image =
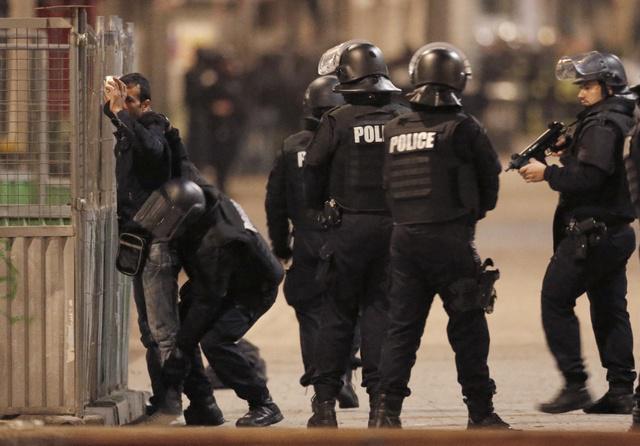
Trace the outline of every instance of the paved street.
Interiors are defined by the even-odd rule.
[[[489,319],[492,337],[490,368],[499,389],[494,401],[498,413],[516,428],[535,430],[595,430],[622,431],[628,429],[630,416],[590,416],[578,411],[562,415],[546,415],[535,410],[536,403],[551,397],[559,388],[561,381],[546,347],[540,320],[539,296],[542,277],[551,252],[551,221],[557,196],[545,184],[526,185],[515,172],[501,174],[502,186],[498,208],[478,226],[477,245],[482,257],[492,257],[501,271],[496,309]],[[412,395],[406,400],[402,417],[404,426],[414,428],[463,429],[466,425],[466,411],[456,379],[453,356],[446,338],[446,317],[440,301],[436,301],[431,312],[411,380]],[[298,381],[302,368],[299,351],[296,321],[292,310],[280,295],[275,305],[249,333],[248,339],[258,345],[268,365],[269,387],[286,418],[277,427],[304,427],[310,414],[310,400],[313,390],[300,387]],[[243,205],[262,233],[266,234],[263,208],[265,177],[241,177],[231,183],[231,195]],[[604,372],[600,365],[589,320],[587,299],[583,296],[577,306],[582,329],[584,354],[591,378],[589,382],[593,397],[599,397],[606,389]],[[129,388],[150,390],[137,330],[132,322],[130,357]],[[635,253],[630,263],[630,310],[635,330],[639,333],[640,295],[638,257]],[[215,393],[230,427],[245,411],[247,406],[228,389]],[[342,410],[337,414],[342,427],[365,427],[369,405],[363,389],[358,388],[362,407],[354,410]]]

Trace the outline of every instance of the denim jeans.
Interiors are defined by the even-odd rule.
[[[160,362],[163,363],[174,347],[179,326],[178,299],[178,284],[177,279],[181,266],[176,250],[166,242],[153,242],[150,246],[147,260],[142,273],[134,278],[134,296],[138,310],[140,328],[145,346],[152,344],[157,346]],[[140,321],[141,317],[147,321]]]

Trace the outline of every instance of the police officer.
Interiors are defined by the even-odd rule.
[[[177,220],[189,229],[180,238],[180,256],[189,279],[180,291],[181,301],[180,313],[182,322],[176,337],[175,347],[163,365],[163,370],[168,383],[178,387],[184,381],[185,389],[193,380],[193,366],[199,369],[199,343],[205,356],[223,383],[249,404],[249,411],[235,423],[240,427],[264,427],[281,421],[284,417],[271,397],[266,383],[241,349],[237,342],[274,303],[279,285],[284,275],[282,268],[240,206],[205,181],[189,160],[177,132],[169,136],[183,179],[191,180],[200,186],[206,198],[204,214],[195,219],[184,220],[175,217],[176,205],[171,203],[163,213],[160,204],[151,207],[155,212],[149,214],[163,215],[159,223]],[[202,406],[194,406],[194,402],[184,413],[187,424],[222,424],[221,411],[217,423]]]
[[[636,217],[640,215],[640,122],[638,114],[639,110],[636,106],[636,123],[629,133],[626,139],[624,149],[624,158],[631,200],[636,212]],[[640,383],[635,391],[633,408],[632,412],[633,416],[632,430],[640,430]],[[636,101],[640,100],[640,83],[629,89],[636,94]]]
[[[318,71],[320,75],[335,74],[340,82],[333,90],[344,95],[346,104],[332,110],[323,116],[315,135],[307,150],[303,175],[307,203],[312,209],[321,210],[327,201],[325,218],[332,226],[320,254],[325,267],[325,280],[329,287],[322,311],[320,330],[324,335],[317,341],[316,352],[318,373],[313,382],[315,393],[312,403],[313,415],[308,422],[309,427],[337,427],[335,400],[341,387],[341,378],[349,358],[354,329],[360,312],[361,352],[363,367],[363,384],[370,396],[377,384],[380,347],[387,325],[387,310],[386,281],[391,220],[382,188],[382,169],[384,157],[384,126],[387,121],[407,111],[405,107],[392,103],[391,94],[399,91],[388,78],[388,70],[379,47],[365,41],[348,41],[327,51],[321,58]]]
[[[560,58],[556,68],[556,76],[561,80],[571,80],[579,86],[578,99],[585,109],[577,115],[577,124],[572,138],[559,141],[561,166],[549,165],[533,160],[518,171],[527,182],[548,182],[549,186],[561,194],[554,218],[554,254],[548,266],[542,285],[542,321],[548,345],[565,380],[565,385],[555,398],[538,406],[542,412],[560,413],[582,408],[588,413],[630,413],[632,406],[632,392],[635,377],[631,327],[627,310],[626,294],[627,290],[626,264],[635,247],[635,235],[629,224],[635,217],[624,170],[622,154],[624,138],[633,125],[634,101],[626,96],[627,82],[624,68],[618,57],[612,54],[593,51],[586,54]],[[579,325],[574,310],[576,299],[585,292],[589,300],[591,319],[602,366],[607,369],[608,392],[593,404],[586,386],[587,375],[581,355]]]
[[[268,180],[265,204],[268,228],[274,254],[284,262],[293,257],[292,264],[287,272],[284,287],[286,302],[293,307],[299,324],[300,340],[304,371],[299,383],[306,387],[311,383],[311,379],[315,372],[315,356],[314,351],[316,340],[319,334],[320,316],[324,291],[322,286],[315,278],[319,260],[319,251],[324,241],[324,233],[318,221],[318,212],[308,208],[303,198],[302,169],[306,150],[318,126],[321,116],[330,109],[344,104],[343,96],[332,90],[338,83],[337,77],[332,75],[319,77],[310,83],[305,93],[303,104],[305,128],[285,139],[282,150],[278,154]],[[351,382],[353,364],[349,364],[343,378],[344,382],[337,399],[341,408],[353,408],[359,405],[358,399]],[[358,350],[359,336],[356,332],[354,351]],[[290,240],[294,238],[293,251],[290,246]]]
[[[171,149],[165,135],[170,126],[167,118],[151,110],[151,91],[149,81],[139,73],[131,73],[121,77],[107,80],[104,87],[105,111],[116,129],[115,135],[117,140],[114,152],[116,157],[117,204],[118,225],[120,234],[129,234],[141,240],[136,234],[140,229],[133,219],[150,195],[173,176]],[[121,249],[122,257],[117,258],[121,269],[126,268],[128,274],[133,274],[133,290],[142,342],[147,350],[146,357],[153,393],[147,413],[174,418],[182,413],[181,388],[164,386],[161,370],[162,363],[171,351],[179,325],[177,310],[178,287],[177,278],[180,268],[180,262],[175,245],[167,240],[154,240],[145,249],[137,250],[141,254],[146,253],[146,258],[139,256],[133,259],[133,268],[127,268],[123,265],[127,252]],[[184,389],[192,404],[202,408],[200,412],[203,419],[219,420],[218,410],[211,398],[211,387],[201,366],[192,369],[191,379]]]
[[[448,43],[436,42],[420,48],[410,61],[409,74],[415,89],[409,96],[412,111],[389,122],[385,127],[385,182],[394,224],[391,242],[390,324],[382,350],[377,401],[370,427],[401,427],[400,414],[403,401],[411,392],[407,386],[427,317],[435,295],[439,293],[449,318],[447,333],[455,355],[458,378],[469,414],[468,428],[509,428],[494,411],[492,402],[495,386],[488,369],[489,335],[485,314],[497,272],[483,271],[473,242],[476,222],[496,206],[501,166],[482,125],[461,107],[461,94],[471,73],[469,62],[461,51]]]

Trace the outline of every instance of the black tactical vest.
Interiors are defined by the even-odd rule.
[[[336,129],[338,141],[338,146],[332,161],[329,188],[330,194],[344,209],[361,212],[388,212],[383,186],[382,175],[384,160],[384,125],[390,120],[407,111],[404,106],[392,103],[383,106],[346,104],[328,113],[337,121]]]
[[[631,201],[636,211],[636,217],[640,217],[640,122],[638,122],[629,133],[625,140],[624,151],[624,160]]]
[[[629,106],[628,101],[617,97],[612,97],[593,107],[586,115],[582,116],[575,133],[574,142],[569,149],[574,156],[578,156],[577,150],[582,145],[582,138],[586,130],[592,126],[599,125],[609,125],[614,127],[618,136],[616,140],[617,147],[612,147],[615,166],[612,174],[607,177],[603,186],[596,191],[581,193],[561,193],[560,200],[560,206],[566,210],[564,214],[580,219],[591,217],[615,223],[623,221],[632,221],[636,216],[631,202],[623,157],[623,147],[624,139],[634,125],[633,108]]]
[[[316,212],[306,207],[303,186],[303,165],[306,154],[306,149],[313,137],[314,133],[309,130],[303,130],[285,139],[283,146],[283,151],[285,167],[286,185],[286,200],[287,212],[295,228],[316,228],[315,216]]]
[[[385,182],[393,219],[395,224],[426,223],[448,221],[468,214],[478,209],[470,209],[464,197],[475,196],[477,201],[477,183],[474,169],[471,165],[465,164],[455,151],[453,136],[458,125],[469,117],[462,112],[454,113],[430,114],[413,112],[402,116],[388,123],[385,130],[386,146]]]

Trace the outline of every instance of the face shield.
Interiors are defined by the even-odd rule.
[[[555,71],[557,80],[565,80],[575,82],[587,81],[596,79],[608,69],[607,63],[600,53],[596,51],[570,56],[563,56],[557,63]]]
[[[318,64],[318,74],[322,76],[326,75],[335,74],[336,70],[340,64],[340,59],[344,51],[351,45],[365,43],[370,45],[369,41],[362,39],[355,39],[344,42],[333,47],[328,50],[322,55]]]
[[[422,56],[429,51],[437,49],[441,50],[443,49],[458,55],[462,61],[464,66],[463,73],[467,79],[472,79],[472,72],[470,62],[464,53],[458,48],[453,45],[446,42],[433,42],[425,45],[415,52],[409,64],[409,78],[413,79],[419,62]]]

